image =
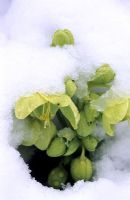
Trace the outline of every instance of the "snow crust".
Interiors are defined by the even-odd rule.
[[[81,86],[100,64],[105,62],[110,63],[117,75],[113,87],[113,91],[120,93],[129,95],[130,91],[130,16],[129,12],[130,8],[129,1],[109,0],[51,0],[0,0],[0,199],[3,200],[50,200],[54,199],[97,200],[106,199],[130,200],[130,128],[127,123],[122,123],[117,126],[116,136],[114,140],[108,140],[99,152],[96,163],[96,174],[94,182],[85,182],[81,181],[77,183],[72,187],[68,186],[65,191],[60,191],[44,187],[30,176],[28,167],[24,162],[16,148],[21,139],[19,133],[23,131],[24,125],[14,121],[12,112],[16,101],[19,97],[36,91],[44,91],[48,93],[59,92],[64,91],[64,79],[68,74],[77,80],[82,73]],[[50,47],[52,36],[56,29],[70,28],[76,41],[74,47],[68,47],[66,46],[62,49],[58,47],[54,48]],[[14,123],[16,124],[15,129],[11,131]]]

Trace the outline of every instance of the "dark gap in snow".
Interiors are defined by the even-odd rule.
[[[34,179],[42,184],[42,185],[47,186],[49,187],[47,182],[48,176],[51,170],[58,166],[61,160],[61,157],[55,157],[57,158],[50,157],[46,155],[46,151],[42,151],[38,149],[34,146],[29,147],[21,145],[18,148],[18,150],[20,153],[25,162],[29,167],[29,168],[31,171],[31,173],[30,173],[33,178],[36,178]],[[74,183],[70,175],[70,167],[71,166],[67,165],[65,167],[66,171],[67,169],[68,175],[67,183],[70,183],[72,186]],[[74,156],[77,156],[77,154],[76,152]]]
[[[56,167],[57,167],[60,161],[60,159],[58,158],[52,158],[48,157],[44,151],[36,150],[35,154],[34,155],[30,161],[29,163],[29,167],[31,171],[31,175],[33,178],[34,176],[36,180],[44,185],[48,185],[47,182],[48,175],[51,170]]]

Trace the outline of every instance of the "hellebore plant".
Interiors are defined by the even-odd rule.
[[[46,155],[50,157],[60,157],[61,160],[58,166],[50,171],[48,178],[48,185],[55,188],[61,188],[67,181],[69,172],[74,182],[81,180],[87,181],[92,179],[93,173],[92,154],[94,153],[101,141],[99,137],[95,135],[95,131],[99,125],[103,127],[106,134],[111,137],[114,136],[114,126],[119,122],[130,119],[130,100],[126,97],[108,97],[104,96],[111,90],[112,83],[115,77],[115,73],[108,64],[104,64],[98,68],[95,73],[87,83],[88,89],[88,93],[81,98],[78,97],[77,92],[78,87],[75,81],[70,78],[66,78],[65,83],[65,94],[46,94],[42,92],[37,92],[30,95],[21,97],[16,103],[15,108],[15,115],[18,120],[26,120],[28,125],[29,131],[24,138],[22,145],[29,146],[35,145],[39,150],[46,151]],[[54,47],[58,45],[61,47],[69,44],[74,45],[74,39],[72,34],[69,30],[65,29],[63,30],[59,30],[54,33],[51,46]],[[66,171],[66,165],[70,165],[70,172]]]

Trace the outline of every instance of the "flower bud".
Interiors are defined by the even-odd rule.
[[[58,189],[59,187],[60,189],[63,183],[64,185],[67,179],[68,174],[67,174],[66,170],[62,167],[57,167],[53,169],[50,173],[48,177],[48,182],[49,186],[53,186],[51,187]]]
[[[71,166],[71,175],[74,181],[84,180],[87,181],[85,180],[90,180],[92,176],[93,169],[92,168],[92,164],[90,160],[86,157],[85,156],[81,156],[77,158],[76,157],[73,161],[72,159]]]
[[[86,150],[91,151],[92,152],[93,150],[94,152],[97,146],[98,142],[96,138],[92,136],[88,136],[88,137],[82,139],[83,144]]]
[[[66,81],[65,84],[66,94],[67,94],[71,97],[74,95],[77,89],[77,87],[74,81],[70,79]]]
[[[58,138],[54,138],[54,139],[51,143],[47,150],[47,155],[51,157],[56,157],[61,156],[65,153],[66,149],[65,140],[62,138],[56,137]]]
[[[58,134],[58,138],[59,137],[65,138],[67,141],[71,141],[76,135],[75,131],[68,127],[66,127],[58,131],[57,136]]]
[[[114,80],[115,74],[111,67],[107,64],[104,64],[96,70],[96,74],[95,75],[92,79],[91,82],[94,82],[96,84],[105,84],[109,83]]]
[[[54,33],[52,41],[52,46],[54,46],[54,47],[58,45],[61,47],[65,45],[69,45],[67,44],[71,45],[74,44],[74,39],[72,34],[69,30],[65,29],[63,30],[58,30]]]
[[[69,142],[67,150],[65,154],[63,155],[65,156],[69,156],[73,154],[75,152],[77,152],[75,151],[79,148],[80,144],[79,140],[76,138],[73,139],[73,140]]]

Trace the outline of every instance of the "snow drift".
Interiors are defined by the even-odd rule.
[[[117,127],[115,139],[107,142],[100,151],[96,163],[96,174],[94,182],[85,182],[81,181],[77,183],[72,187],[68,186],[65,191],[59,191],[45,187],[31,178],[28,167],[23,160],[16,148],[20,143],[20,135],[17,131],[17,127],[12,133],[13,119],[12,114],[15,103],[20,96],[37,91],[42,91],[50,93],[64,91],[64,76],[69,75],[77,80],[81,73],[86,80],[101,63],[108,63],[112,66],[116,73],[116,78],[114,83],[113,90],[118,93],[130,95],[130,82],[129,78],[130,70],[130,61],[129,57],[130,47],[130,17],[129,12],[130,6],[127,1],[109,0],[90,1],[88,0],[36,0],[11,0],[0,0],[0,199],[5,200],[11,199],[28,200],[45,199],[50,200],[54,198],[61,199],[89,199],[93,200],[106,199],[122,199],[129,200],[130,196],[129,186],[130,187],[130,129],[127,123],[122,123]],[[54,48],[50,47],[51,42],[51,38],[56,29],[69,28],[75,37],[75,47]],[[81,85],[85,81],[81,79]],[[20,127],[20,123],[16,126]]]

